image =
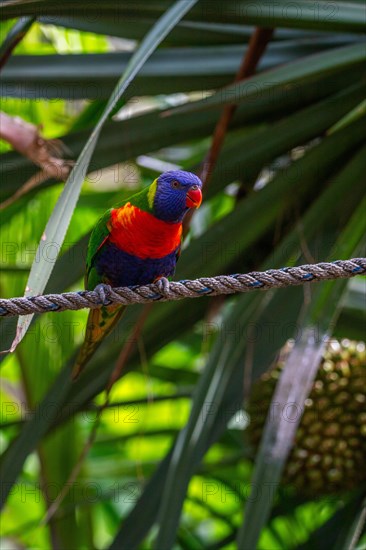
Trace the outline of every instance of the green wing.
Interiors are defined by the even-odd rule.
[[[85,288],[93,290],[97,285],[103,282],[99,275],[98,275],[94,266],[94,260],[96,255],[104,244],[110,234],[109,223],[111,216],[111,209],[108,209],[99,220],[93,230],[88,244],[86,264],[85,284]]]

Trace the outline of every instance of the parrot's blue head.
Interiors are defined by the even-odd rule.
[[[153,202],[153,207],[154,215],[161,220],[171,223],[176,223],[181,221],[190,208],[199,208],[202,201],[202,182],[195,174],[185,171],[177,170],[166,172],[160,175],[154,183],[156,187]]]

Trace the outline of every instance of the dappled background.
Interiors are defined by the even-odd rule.
[[[144,37],[172,5],[171,1],[67,2],[6,2],[2,10],[0,61],[1,71],[1,297],[22,296],[34,261],[40,274],[53,271],[43,282],[48,293],[82,289],[86,246],[92,228],[106,209],[149,184],[160,172],[177,167],[203,175],[204,203],[192,218],[175,279],[195,278],[364,256],[364,182],[366,150],[364,4],[356,1],[263,3],[198,1],[160,44],[150,42],[151,55],[121,98],[114,88]],[[256,548],[361,548],[362,518],[363,480],[343,484],[350,476],[341,463],[341,480],[328,478],[309,492],[279,481],[289,451],[284,444],[266,470],[264,453],[255,454],[272,392],[263,400],[262,411],[249,406],[261,431],[251,438],[248,408],[254,383],[269,369],[288,339],[295,341],[295,350],[286,379],[304,406],[303,373],[317,367],[326,335],[345,342],[346,354],[328,357],[331,365],[353,358],[359,381],[354,387],[364,411],[365,346],[348,342],[365,338],[364,279],[358,279],[241,295],[156,304],[148,311],[141,306],[133,306],[75,383],[70,381],[72,358],[83,339],[87,311],[38,315],[14,353],[2,355],[3,513],[3,549],[22,548],[154,548],[211,549]],[[46,226],[74,165],[68,184],[84,183],[76,207],[64,198],[64,218],[72,217],[64,240],[55,238],[36,253]],[[116,101],[102,129],[89,165],[79,156],[112,95]],[[109,405],[98,414],[106,400],[103,391],[125,344],[131,349],[120,379],[113,387]],[[16,318],[1,322],[2,349],[9,349],[16,332]],[[291,445],[298,418],[282,425],[284,441]],[[365,439],[357,448],[365,460]],[[235,112],[224,107],[231,102],[238,104]],[[136,322],[142,333],[136,337]]]

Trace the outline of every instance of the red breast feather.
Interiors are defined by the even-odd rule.
[[[168,223],[158,219],[150,213],[146,212],[128,203],[120,208],[111,210],[111,228],[109,240],[122,250],[130,254],[143,259],[148,258],[161,258],[173,252],[180,246],[182,231],[182,223]]]

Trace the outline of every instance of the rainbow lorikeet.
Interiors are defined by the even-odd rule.
[[[108,284],[113,287],[149,284],[163,277],[172,277],[180,253],[182,236],[182,222],[185,215],[191,208],[198,208],[202,200],[202,181],[192,173],[178,170],[163,173],[148,187],[106,212],[101,218],[92,232],[88,246],[86,266],[85,288],[91,290],[100,284]],[[125,310],[125,306],[114,304],[90,310],[88,319],[85,339],[77,358],[72,377],[76,378],[104,338],[113,328]]]

